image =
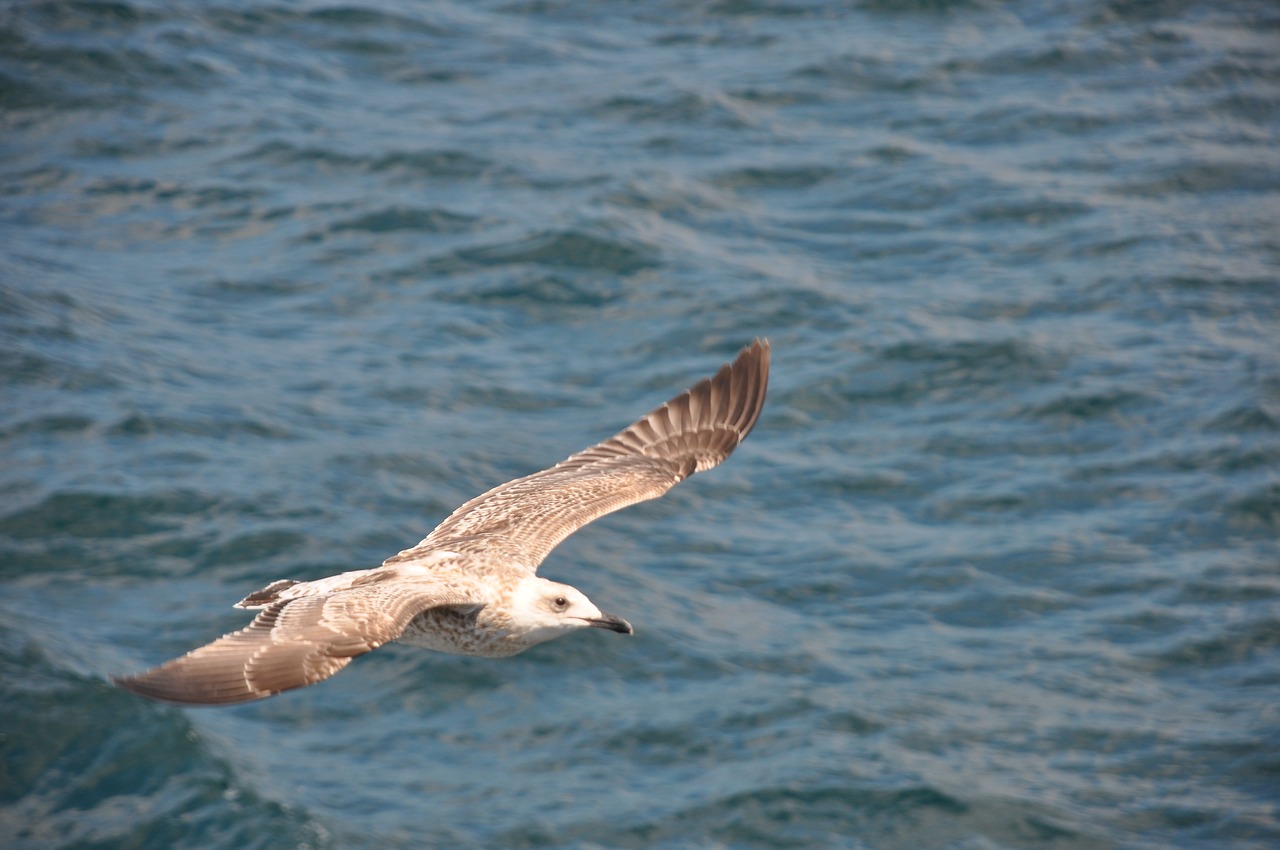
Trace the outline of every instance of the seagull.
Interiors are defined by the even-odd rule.
[[[770,359],[769,342],[757,339],[715,374],[650,412],[621,432],[539,472],[502,484],[463,504],[416,545],[385,560],[382,565],[310,581],[278,580],[242,599],[235,607],[258,611],[251,624],[155,668],[113,681],[120,687],[151,699],[197,707],[246,703],[320,682],[342,670],[355,658],[394,640],[445,653],[504,658],[581,628],[598,628],[629,635],[634,631],[626,620],[603,612],[578,589],[537,576],[538,566],[562,540],[593,520],[627,506],[659,497],[690,475],[718,466],[752,430],[765,401]]]

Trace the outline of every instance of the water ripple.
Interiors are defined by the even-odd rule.
[[[1261,3],[710,2],[701,4],[145,2],[49,0],[0,11],[0,610],[0,844],[6,847],[1019,847],[1274,847],[1280,834],[1275,811],[1280,408],[1275,11]],[[601,634],[555,642],[504,663],[385,648],[307,692],[222,713],[189,712],[127,699],[103,678],[163,660],[248,621],[229,604],[267,582],[367,567],[416,540],[465,498],[603,438],[760,335],[775,346],[769,405],[758,429],[726,465],[572,537],[543,568],[637,625],[632,641]]]

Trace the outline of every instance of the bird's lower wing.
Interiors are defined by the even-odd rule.
[[[565,538],[594,519],[635,503],[659,497],[688,476],[715,466],[725,459],[751,430],[764,406],[771,355],[767,341],[757,340],[715,374],[647,414],[617,435],[575,454],[555,466],[499,486],[465,503],[418,545],[386,560],[387,565],[412,560],[437,547],[451,548],[450,541],[493,534],[514,547],[532,570]]]
[[[135,676],[115,679],[118,686],[152,699],[191,705],[220,705],[252,701],[325,680],[345,667],[352,659],[399,637],[416,614],[433,607],[476,605],[475,601],[454,589],[429,582],[379,582],[324,595],[298,598],[275,603],[263,609],[248,627],[229,634],[172,661]]]

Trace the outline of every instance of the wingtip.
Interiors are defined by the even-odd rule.
[[[146,699],[154,701],[175,704],[182,704],[181,700],[173,698],[147,681],[147,672],[124,676],[110,676],[109,681],[115,687]]]
[[[239,676],[195,677],[184,675],[183,667],[192,657],[192,652],[187,655],[135,674],[109,677],[110,682],[116,687],[155,702],[192,707],[208,707],[239,704],[259,700],[274,695],[279,690],[254,689]]]
[[[233,689],[222,691],[192,691],[172,681],[156,681],[148,675],[154,671],[148,671],[133,676],[109,677],[114,686],[154,702],[187,707],[213,707],[234,705],[257,701],[274,695],[279,692],[255,692]]]
[[[743,347],[731,365],[735,367],[752,365],[757,373],[767,382],[771,357],[771,346],[769,340],[764,337],[755,337],[751,343]]]
[[[741,408],[741,439],[745,437],[754,427],[763,409],[767,393],[771,360],[771,347],[768,339],[764,337],[755,337],[751,344],[744,347],[728,369],[735,373],[744,373],[736,380],[742,380],[745,384],[744,391],[739,392]]]
[[[176,699],[164,689],[157,687],[155,683],[148,678],[148,673],[154,673],[154,669],[137,674],[121,676],[110,676],[109,680],[113,686],[136,695],[153,701],[177,704],[181,704],[182,700]]]

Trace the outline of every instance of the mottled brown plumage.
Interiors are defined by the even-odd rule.
[[[769,343],[757,340],[713,376],[647,414],[622,432],[537,473],[502,484],[465,503],[418,544],[386,560],[381,567],[353,571],[310,582],[279,580],[246,597],[236,606],[260,611],[250,625],[145,673],[115,680],[119,686],[150,698],[193,705],[231,704],[258,699],[327,679],[355,658],[395,639],[442,652],[497,657],[511,655],[577,628],[593,626],[631,634],[628,622],[603,613],[577,589],[536,577],[537,566],[570,534],[600,516],[661,495],[685,478],[721,463],[754,426],[765,400],[769,367]]]

